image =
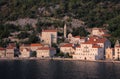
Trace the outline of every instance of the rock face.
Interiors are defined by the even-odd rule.
[[[39,21],[37,19],[25,18],[23,19],[19,19],[15,21],[9,21],[5,23],[8,24],[12,24],[16,25],[25,26],[27,24],[29,24],[33,26]]]
[[[85,26],[85,22],[82,21],[77,19],[72,19],[72,23],[71,21],[72,27],[76,28],[79,27],[84,27]]]

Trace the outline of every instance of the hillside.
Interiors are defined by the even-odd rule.
[[[82,21],[86,24],[83,26],[86,26],[90,28],[95,27],[104,27],[108,29],[112,35],[113,38],[111,40],[120,38],[120,22],[119,24],[120,18],[120,0],[0,0],[0,23],[3,24],[9,21],[14,21],[18,20],[22,18],[24,19],[25,18],[38,19],[38,21],[37,25],[45,28],[45,27],[49,26],[62,27],[65,21],[70,27],[71,25],[74,27],[78,26],[79,24],[78,22],[78,25],[75,25],[73,19],[77,19],[78,21]],[[73,22],[74,25],[70,24]],[[45,21],[44,19],[45,17]]]

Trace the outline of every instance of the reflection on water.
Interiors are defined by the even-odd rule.
[[[120,64],[116,63],[105,63],[91,62],[75,61],[67,61],[51,60],[22,60],[24,61],[18,60],[6,60],[2,61],[1,59],[0,64],[0,79],[120,79]]]

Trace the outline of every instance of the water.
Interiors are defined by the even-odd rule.
[[[68,61],[52,60],[22,60],[24,61],[18,60],[0,60],[0,79],[120,79],[120,64],[116,63],[106,63],[90,62],[74,61]]]

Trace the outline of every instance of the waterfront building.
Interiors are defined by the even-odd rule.
[[[68,53],[71,57],[73,55],[75,51],[75,47],[74,44],[70,43],[67,43],[67,44],[60,46],[60,52],[66,54]]]
[[[73,54],[73,59],[88,60],[97,60],[104,59],[105,51],[106,48],[111,46],[111,42],[107,39],[106,38],[102,38],[94,36],[95,37],[91,36],[93,37],[89,37],[87,41],[79,45],[81,46],[77,47],[76,46],[76,50],[74,56]]]
[[[31,45],[29,44],[23,44],[21,45],[20,46],[20,50],[25,48],[30,49]]]
[[[95,36],[91,36],[87,38],[87,42],[92,42],[94,44],[100,45],[103,49],[104,47],[104,51],[105,53],[105,49],[109,47],[111,47],[111,42],[106,38],[99,37]]]
[[[116,60],[120,60],[120,45],[118,39],[115,44],[114,50],[115,48],[115,54],[114,59]]]
[[[39,43],[32,43],[30,46],[31,50],[34,51],[35,51],[39,48],[43,47],[43,45]]]
[[[108,60],[113,60],[114,58],[114,48],[112,48],[108,47],[107,49],[106,47],[105,54],[105,59]]]
[[[104,59],[104,52],[102,47],[98,45],[86,43],[82,44],[80,45],[82,46],[76,47],[76,51],[74,55],[73,54],[73,59],[87,60],[95,60]]]
[[[52,43],[57,43],[57,30],[42,30],[42,40],[44,44],[49,44],[51,46]]]
[[[15,47],[11,46],[8,46],[6,49],[6,57],[9,58],[13,58],[14,56],[14,51]]]
[[[42,48],[38,48],[36,52],[37,55],[36,56],[40,58],[49,58],[53,57],[56,53],[56,49],[52,47],[40,47]]]
[[[20,56],[18,57],[26,57],[24,58],[29,57],[30,57],[30,49],[28,48],[21,48],[20,51]]]
[[[0,58],[6,57],[5,56],[5,48],[1,47],[0,48]]]

